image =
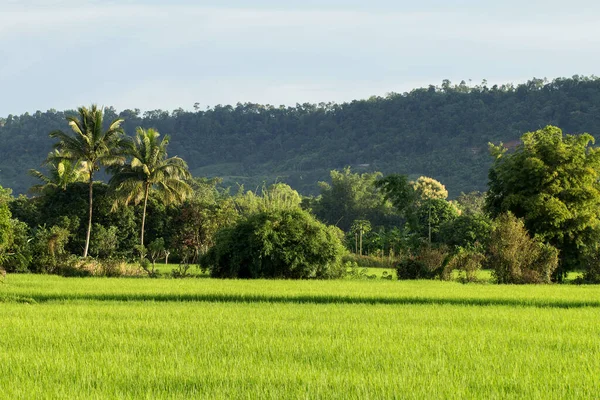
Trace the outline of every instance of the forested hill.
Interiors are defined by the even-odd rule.
[[[108,120],[120,116],[124,118],[126,132],[131,135],[137,126],[156,128],[161,134],[171,134],[170,155],[178,155],[185,159],[196,176],[223,176],[226,184],[245,183],[247,188],[252,188],[264,181],[278,180],[289,184],[303,193],[317,193],[317,180],[327,180],[330,170],[351,166],[355,170],[430,176],[446,184],[452,197],[463,191],[486,190],[487,171],[491,161],[487,151],[487,142],[515,142],[524,132],[541,128],[549,124],[560,126],[566,132],[600,134],[600,78],[575,77],[567,79],[561,78],[551,82],[535,79],[518,86],[508,85],[488,87],[485,83],[472,87],[464,83],[455,86],[445,80],[441,86],[413,90],[409,93],[397,94],[340,104],[304,104],[293,107],[274,107],[248,103],[187,112],[182,110],[144,112],[126,110],[119,113],[109,106],[106,110]],[[28,168],[39,168],[54,142],[47,135],[54,129],[70,130],[64,119],[69,112],[50,111],[0,118],[0,185],[11,188],[17,193],[24,193],[36,181],[27,175]]]

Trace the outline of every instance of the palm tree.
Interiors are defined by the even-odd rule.
[[[131,164],[112,167],[110,172],[115,172],[109,184],[114,188],[118,199],[115,203],[115,208],[121,202],[127,205],[132,202],[137,205],[143,200],[143,210],[140,239],[141,248],[144,249],[144,232],[148,197],[151,190],[155,191],[166,204],[183,202],[191,193],[192,189],[185,180],[191,177],[186,162],[178,157],[167,158],[167,147],[170,139],[168,135],[159,141],[160,134],[154,129],[145,130],[137,127],[135,140],[128,143],[124,150],[124,154],[132,158]]]
[[[62,155],[58,150],[54,150],[53,152],[49,153],[44,163],[49,167],[49,174],[45,175],[41,172],[30,168],[28,174],[44,182],[34,186],[29,190],[34,193],[41,193],[48,189],[60,188],[64,191],[69,184],[79,182],[87,182],[89,178],[86,163],[81,161],[73,162],[67,159],[64,159]]]
[[[94,173],[98,171],[101,166],[108,166],[123,163],[125,159],[118,153],[123,141],[123,130],[120,126],[124,119],[116,119],[109,124],[107,129],[103,130],[103,108],[92,105],[89,109],[83,106],[78,108],[79,117],[70,116],[66,118],[74,134],[72,136],[60,130],[51,132],[50,137],[60,139],[54,147],[61,153],[61,158],[75,164],[79,162],[85,166],[89,188],[89,215],[85,246],[83,256],[87,257],[89,246],[92,225],[93,191]]]

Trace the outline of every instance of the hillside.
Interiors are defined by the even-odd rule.
[[[328,179],[328,171],[350,165],[356,170],[431,176],[446,184],[452,197],[463,191],[485,190],[490,159],[487,152],[487,142],[514,142],[524,132],[540,128],[549,124],[556,125],[571,133],[589,132],[593,135],[600,133],[600,78],[575,77],[569,79],[559,78],[551,82],[535,79],[518,86],[508,85],[488,87],[485,83],[472,87],[465,84],[453,85],[446,81],[440,86],[418,89],[402,94],[394,94],[341,104],[304,104],[293,107],[277,107],[246,103],[233,106],[218,106],[205,110],[168,112],[159,110],[141,114],[138,110],[126,110],[119,113],[112,107],[106,108],[107,118],[124,117],[126,133],[132,134],[137,126],[157,128],[162,134],[171,134],[170,154],[184,157],[195,175],[222,176],[227,184],[243,183],[252,188],[263,181],[282,180],[305,194],[318,192],[316,181]],[[17,193],[24,193],[36,181],[27,175],[27,169],[39,167],[54,142],[47,137],[49,132],[56,129],[69,130],[64,118],[68,112],[51,111],[0,118],[0,185],[11,188]]]

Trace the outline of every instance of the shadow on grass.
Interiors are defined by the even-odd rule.
[[[389,297],[343,296],[309,295],[270,295],[248,294],[103,294],[34,294],[30,296],[23,296],[7,294],[0,296],[0,302],[21,303],[41,303],[57,301],[97,301],[104,302],[108,301],[131,302],[208,302],[231,303],[279,303],[302,304],[360,304],[383,305],[442,305],[465,306],[500,306],[523,307],[552,308],[600,308],[600,300],[571,300],[537,299],[478,298],[447,298],[425,297]]]

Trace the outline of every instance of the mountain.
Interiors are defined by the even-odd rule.
[[[110,106],[105,109],[106,120],[123,116],[125,131],[131,135],[137,126],[155,129],[172,137],[169,152],[185,159],[196,176],[222,176],[226,185],[245,184],[247,189],[252,189],[264,182],[278,181],[287,183],[305,194],[318,193],[317,180],[327,180],[330,170],[350,166],[356,171],[377,171],[408,174],[414,177],[427,175],[444,183],[453,197],[463,191],[486,190],[487,172],[491,162],[487,149],[488,142],[516,143],[522,133],[550,125],[557,125],[569,133],[600,133],[600,78],[575,76],[548,81],[535,78],[522,85],[488,86],[484,81],[481,85],[453,84],[446,80],[441,85],[345,103],[298,104],[294,107],[278,107],[248,103],[215,107],[190,112],[179,109],[171,112],[158,110],[141,113],[138,109],[119,112]],[[64,117],[74,111],[50,111],[0,118],[0,185],[11,188],[17,193],[24,193],[36,181],[26,174],[29,168],[38,168],[53,145],[47,133],[56,129],[69,130]]]

